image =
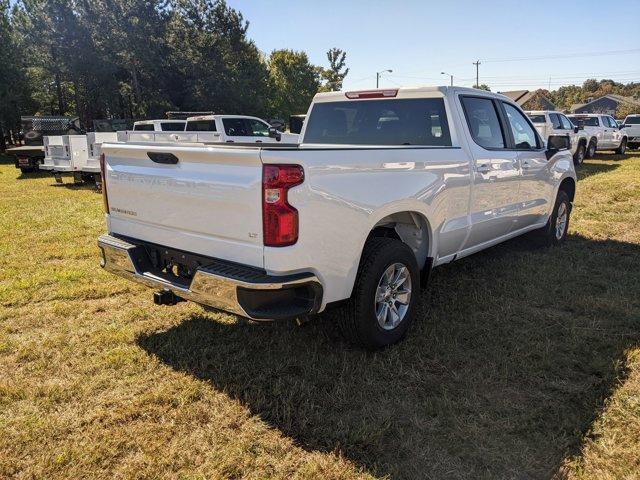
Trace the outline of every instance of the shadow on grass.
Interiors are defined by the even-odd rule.
[[[595,242],[574,235],[563,248],[531,250],[525,240],[515,240],[435,270],[429,288],[422,294],[419,317],[404,342],[380,352],[365,352],[344,344],[337,333],[331,311],[299,328],[289,321],[262,325],[244,321],[222,325],[203,316],[187,318],[180,326],[138,338],[139,345],[174,369],[191,374],[243,403],[254,413],[310,451],[339,452],[373,474],[402,478],[550,478],[565,457],[579,449],[581,437],[597,416],[606,397],[623,374],[620,364],[624,349],[640,341],[640,299],[639,246],[612,241]]]

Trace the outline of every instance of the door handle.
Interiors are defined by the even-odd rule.
[[[491,165],[489,164],[479,164],[481,165],[477,165],[476,169],[478,173],[488,173],[491,169]]]

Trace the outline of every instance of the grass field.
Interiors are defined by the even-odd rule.
[[[582,166],[569,238],[565,247],[535,251],[520,239],[435,270],[430,287],[422,296],[419,318],[406,341],[383,352],[367,353],[341,342],[330,314],[299,327],[292,323],[254,324],[229,315],[208,313],[186,302],[174,307],[155,307],[149,290],[100,271],[96,236],[104,230],[101,197],[90,188],[55,185],[50,176],[22,175],[9,163],[0,164],[0,478],[38,479],[201,478],[443,478],[452,479],[513,478],[640,479],[640,156],[601,155]]]

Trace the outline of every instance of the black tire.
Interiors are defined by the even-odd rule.
[[[553,210],[552,214],[547,223],[543,228],[532,232],[532,237],[538,246],[554,246],[562,244],[566,239],[570,219],[570,215],[572,206],[567,192],[563,190],[559,190]],[[563,230],[561,235],[558,234],[558,217],[563,204],[566,212],[566,219]]]
[[[597,148],[597,142],[595,139],[591,139],[591,140],[587,149],[586,158],[591,158],[595,155]]]
[[[32,173],[36,170],[34,168],[30,167],[20,167],[21,174]]]
[[[576,152],[573,158],[575,166],[582,164],[585,158],[586,154],[586,148],[584,143],[580,143]]]
[[[626,151],[627,143],[627,138],[623,138],[620,145],[615,151],[615,153],[619,155],[623,155]]]
[[[353,293],[347,304],[338,313],[338,320],[343,334],[349,342],[374,350],[396,343],[404,337],[412,322],[415,314],[419,291],[419,270],[414,253],[407,245],[396,239],[375,237],[367,241],[364,248],[355,283]],[[411,281],[411,292],[406,312],[398,324],[393,329],[385,329],[380,325],[376,316],[376,292],[380,281],[385,271],[395,263],[399,263],[408,268]]]

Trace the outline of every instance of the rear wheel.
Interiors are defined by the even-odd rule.
[[[398,240],[390,238],[373,238],[366,243],[361,260],[352,297],[339,314],[340,327],[345,337],[351,342],[371,349],[380,348],[397,342],[404,337],[415,315],[419,282],[419,271],[413,251],[405,244]]]
[[[585,158],[586,154],[586,148],[584,143],[580,143],[576,152],[574,155],[574,165],[578,165],[582,164]]]
[[[568,194],[563,190],[559,190],[552,214],[549,219],[546,225],[542,228],[533,232],[533,237],[537,244],[544,246],[560,245],[565,241],[568,229],[571,210],[571,203]]]
[[[595,155],[597,148],[597,141],[593,138],[589,143],[587,150],[586,158],[591,158]]]
[[[30,167],[19,167],[22,174],[31,173],[35,171],[34,168]]]
[[[627,140],[626,138],[623,138],[621,143],[619,147],[615,150],[615,153],[621,155],[625,153],[626,152]]]

